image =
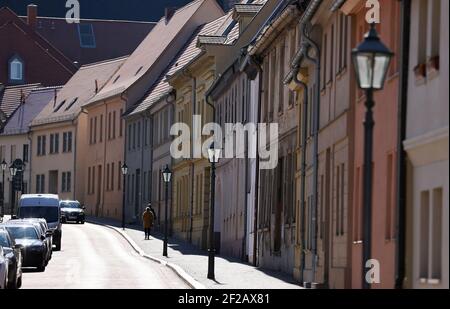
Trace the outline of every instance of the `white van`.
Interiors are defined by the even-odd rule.
[[[61,218],[58,195],[52,194],[23,194],[19,200],[18,211],[18,218],[42,218],[46,219],[49,228],[53,233],[53,243],[56,247],[57,252],[61,249],[61,240],[62,234],[60,217]]]

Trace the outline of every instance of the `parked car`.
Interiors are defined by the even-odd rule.
[[[53,232],[52,239],[56,252],[61,249],[62,230],[61,223],[61,218],[58,195],[50,194],[23,194],[19,200],[18,213],[18,218],[45,218],[49,228]]]
[[[85,220],[85,212],[84,214],[85,207],[81,205],[78,201],[70,200],[64,200],[60,201],[60,206],[62,221],[64,223],[70,221],[75,221],[73,222],[84,224]]]
[[[15,243],[11,237],[6,229],[0,228],[0,245],[3,249],[3,255],[7,261],[8,269],[8,279],[7,288],[13,289],[20,288],[22,284],[22,257],[21,250],[22,246]]]
[[[8,278],[8,267],[6,257],[5,259],[3,249],[0,245],[0,289],[5,289],[7,288]]]
[[[32,224],[37,230],[39,234],[39,236],[43,235],[45,236],[46,256],[46,263],[47,265],[52,256],[52,236],[53,232],[47,228],[46,229],[46,224],[42,223],[42,219],[34,218],[31,218],[27,219],[15,219],[8,221],[11,224],[22,224],[27,225]]]
[[[36,267],[40,271],[44,271],[46,266],[46,244],[45,235],[40,235],[36,227],[32,223],[26,224],[21,223],[19,224],[9,221],[4,225],[4,226],[14,240],[16,244],[19,244],[23,246],[21,250],[23,258],[22,263],[22,267]]]

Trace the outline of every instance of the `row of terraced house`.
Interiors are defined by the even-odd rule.
[[[133,25],[148,30],[131,51],[76,66],[57,49],[47,49],[46,62],[58,59],[55,70],[59,75],[57,81],[25,75],[29,65],[19,52],[0,53],[7,77],[0,81],[1,136],[0,161],[22,158],[25,163],[23,192],[50,192],[83,203],[89,216],[121,219],[124,208],[126,223],[139,223],[144,210],[150,202],[156,213],[156,228],[163,228],[167,201],[170,234],[206,250],[209,246],[209,229],[212,221],[216,251],[222,255],[235,257],[259,267],[289,273],[302,285],[329,288],[362,288],[364,227],[363,194],[365,94],[357,86],[351,52],[364,38],[370,27],[366,17],[373,8],[363,0],[237,0],[227,12],[214,0],[196,0],[178,9],[168,9],[158,23]],[[382,41],[394,54],[383,89],[375,92],[371,235],[371,256],[380,263],[380,282],[372,284],[372,288],[448,288],[448,34],[448,0],[379,0],[379,20],[376,29]],[[195,133],[200,135],[196,119],[203,125],[214,121],[224,129],[226,123],[245,124],[278,123],[278,158],[274,168],[264,168],[260,158],[251,156],[252,146],[247,140],[240,158],[221,158],[216,167],[214,221],[211,217],[211,165],[206,157],[195,156]],[[185,123],[192,133],[186,141],[191,156],[174,159],[170,147],[177,135],[171,129],[174,123]],[[4,204],[11,209],[14,201],[6,170]],[[173,173],[167,197],[162,172],[167,165]],[[15,16],[16,23],[39,36],[39,28]],[[11,33],[6,23],[0,23],[0,38]],[[13,13],[0,8],[0,21]],[[125,162],[129,171],[124,177],[120,168]]]

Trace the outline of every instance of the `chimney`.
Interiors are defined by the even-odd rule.
[[[175,13],[177,9],[176,7],[166,7],[165,10],[165,18],[166,24],[168,23]]]
[[[31,4],[30,3],[27,7],[27,21],[28,25],[35,29],[37,24],[37,5]]]

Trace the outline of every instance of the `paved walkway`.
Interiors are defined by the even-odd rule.
[[[125,232],[146,254],[179,266],[187,273],[206,288],[221,289],[300,289],[301,287],[294,281],[290,275],[279,272],[259,269],[237,259],[221,256],[216,256],[215,261],[215,271],[216,281],[207,279],[208,258],[207,253],[188,243],[174,238],[169,238],[168,254],[168,258],[162,256],[163,238],[161,234],[153,233],[151,240],[144,240],[144,236],[141,226],[127,225]],[[120,227],[120,222],[108,219],[91,218],[86,221],[109,225],[115,227]]]

